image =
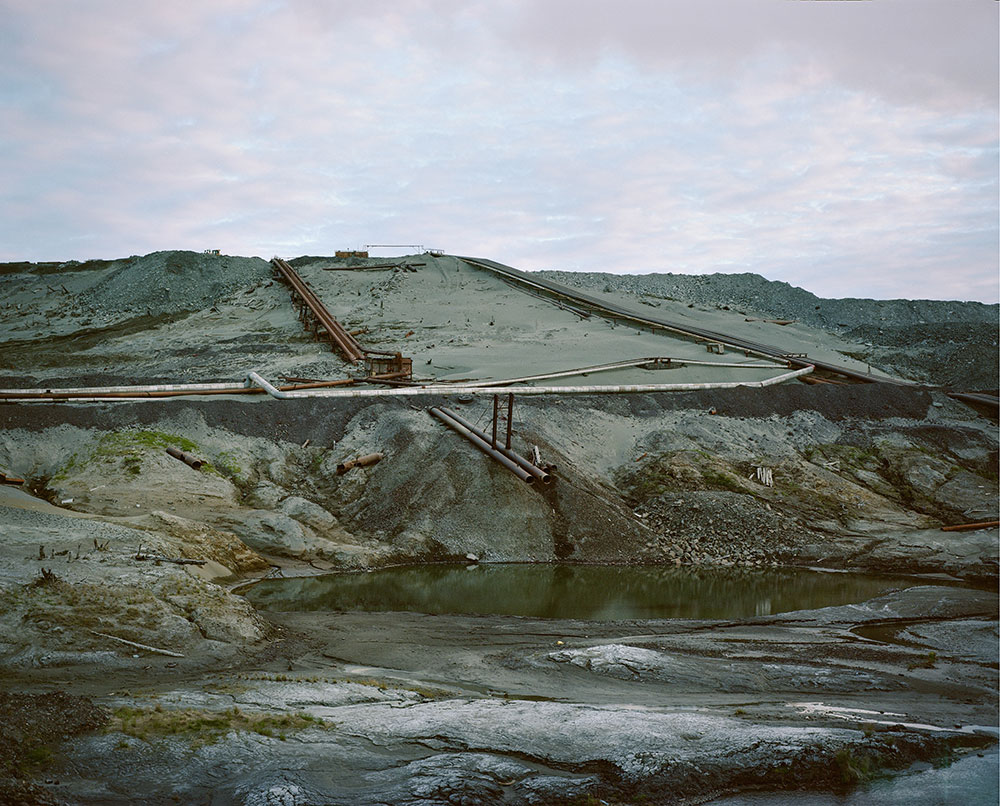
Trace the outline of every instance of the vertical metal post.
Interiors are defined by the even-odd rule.
[[[514,393],[509,393],[508,398],[507,423],[507,427],[505,444],[505,448],[509,450],[511,449],[511,440],[512,416],[514,397]]]
[[[496,451],[497,443],[497,428],[499,408],[499,397],[495,394],[493,397],[493,409],[492,432],[492,440],[491,447]]]

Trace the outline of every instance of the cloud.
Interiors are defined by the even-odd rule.
[[[526,268],[573,268],[608,271],[753,271],[830,295],[972,297],[995,301],[998,227],[996,72],[996,2],[707,2],[713,13],[692,13],[706,6],[630,0],[614,5],[594,2],[344,2],[215,0],[199,4],[41,2],[30,5],[0,1],[6,59],[0,69],[0,259],[108,257],[167,248],[215,248],[246,254],[330,253],[336,248],[379,242],[421,243],[458,253],[486,255]]]
[[[763,0],[702,0],[698,3],[664,2],[660,0],[621,0],[613,5],[599,0],[518,0],[501,26],[507,44],[552,64],[586,66],[611,50],[648,69],[683,70],[696,76],[731,76],[757,61],[772,59],[798,74],[881,95],[889,100],[947,105],[975,100],[996,107],[998,96],[997,48],[1000,41],[1000,12],[996,4],[977,0],[882,0],[866,2]]]

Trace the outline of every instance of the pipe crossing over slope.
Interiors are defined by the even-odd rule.
[[[532,276],[525,272],[488,259],[459,256],[454,256],[470,265],[488,271],[523,286],[579,304],[619,319],[626,319],[644,325],[671,331],[684,336],[716,342],[738,349],[784,362],[788,362],[790,366],[802,368],[809,366],[865,383],[883,382],[901,385],[913,385],[908,381],[884,377],[876,377],[832,363],[812,359],[789,353],[771,345],[762,344],[729,335],[676,322],[636,311],[589,295],[555,282]]]

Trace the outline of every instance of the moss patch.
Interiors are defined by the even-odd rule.
[[[756,491],[744,480],[750,471],[751,465],[747,464],[745,474],[743,467],[734,465],[719,457],[701,450],[683,450],[655,456],[639,467],[625,466],[616,474],[616,482],[632,505],[640,504],[667,492],[686,490],[713,490],[752,494]]]
[[[141,709],[125,706],[115,710],[106,728],[107,732],[120,732],[132,737],[146,741],[156,738],[175,736],[189,740],[196,747],[215,743],[231,732],[246,732],[285,740],[290,733],[311,728],[330,730],[335,728],[334,724],[303,712],[288,714],[246,713],[235,707],[226,711],[213,712],[191,709],[164,709],[159,706],[152,709]]]
[[[146,430],[127,430],[103,434],[86,455],[74,454],[52,477],[52,481],[59,481],[68,477],[71,472],[80,470],[93,463],[120,463],[124,473],[136,475],[141,472],[142,459],[148,453],[155,451],[162,451],[171,446],[190,453],[200,453],[199,445],[187,438],[158,431]],[[205,470],[215,470],[205,464]]]
[[[148,590],[139,586],[110,588],[86,583],[72,584],[57,579],[43,583],[31,583],[13,591],[8,603],[9,609],[23,608],[22,623],[45,631],[55,626],[103,631],[112,630],[121,637],[142,642],[147,632],[157,630],[167,607]]]

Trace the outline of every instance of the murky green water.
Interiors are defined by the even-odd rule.
[[[425,565],[390,568],[366,573],[337,574],[306,578],[267,580],[251,588],[246,595],[259,608],[273,610],[374,611],[409,611],[433,614],[483,614],[604,620],[660,618],[730,619],[741,618],[865,601],[889,590],[922,584],[910,577],[892,577],[786,569],[754,571],[732,570],[695,570],[655,567],[544,565]]]
[[[710,801],[710,806],[970,806],[996,806],[1000,793],[998,778],[1000,771],[1000,760],[995,746],[984,751],[969,754],[947,767],[932,767],[927,764],[919,764],[901,775],[876,781],[839,796],[828,794],[800,792],[755,793],[730,796]]]

